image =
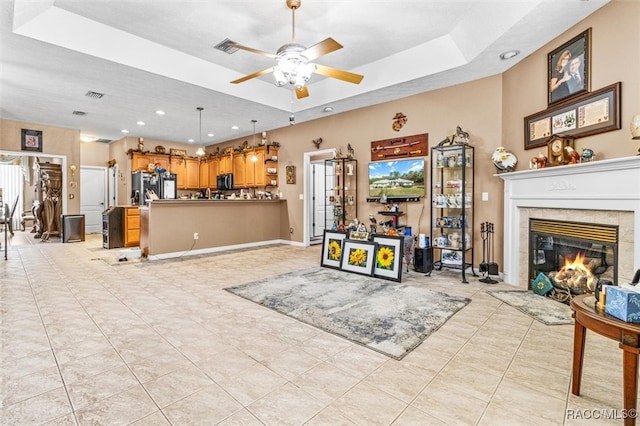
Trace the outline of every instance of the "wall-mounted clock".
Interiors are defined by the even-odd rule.
[[[574,143],[574,138],[570,136],[553,135],[547,142],[547,155],[548,159],[547,166],[554,166],[566,164],[568,163],[567,153],[566,152],[565,147],[570,146],[571,148],[575,148]]]

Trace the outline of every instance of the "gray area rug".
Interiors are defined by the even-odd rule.
[[[547,297],[536,294],[531,291],[488,291],[489,294],[517,309],[535,319],[547,325],[552,325],[573,324],[572,311],[569,306]]]
[[[442,293],[386,280],[327,268],[319,267],[293,272],[238,286],[226,288],[227,291],[323,330],[345,338],[398,360],[422,343],[428,336],[439,328],[460,309],[471,301],[467,298],[455,297]]]

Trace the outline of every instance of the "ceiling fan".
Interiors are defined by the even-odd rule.
[[[361,75],[309,62],[322,56],[344,47],[330,37],[308,48],[295,42],[295,11],[301,6],[301,0],[285,0],[288,8],[292,10],[292,41],[280,47],[275,54],[241,45],[230,41],[229,46],[265,56],[276,60],[275,66],[256,72],[230,82],[236,84],[273,72],[277,86],[283,86],[288,83],[294,86],[296,95],[298,99],[309,96],[306,84],[310,78],[312,73],[318,74],[356,84],[360,83],[364,76]]]

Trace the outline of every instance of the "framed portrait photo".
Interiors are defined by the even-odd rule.
[[[377,244],[373,275],[377,277],[400,282],[402,275],[402,264],[404,253],[404,236],[393,236],[375,235],[372,240]]]
[[[21,129],[21,151],[29,151],[42,152],[42,131],[23,129]]]
[[[590,51],[591,41],[591,27],[585,31],[552,51],[548,55],[548,105],[554,105],[573,98],[590,90],[590,65],[591,55]]]
[[[376,243],[370,242],[351,240],[348,239],[344,241],[341,265],[342,270],[370,276],[372,275],[375,262],[375,257]]]
[[[333,231],[325,230],[324,232],[322,252],[321,266],[339,269],[341,266],[341,262],[343,250],[343,243],[347,236],[346,232]]]

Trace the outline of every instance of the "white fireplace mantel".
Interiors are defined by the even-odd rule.
[[[527,247],[521,247],[520,229],[522,225],[520,219],[520,208],[543,208],[569,210],[633,211],[633,257],[634,269],[640,269],[640,156],[635,156],[578,164],[527,170],[496,175],[504,180],[504,260],[503,279],[506,284],[520,285],[521,269],[529,266],[522,262],[519,254]],[[566,220],[571,220],[571,213],[567,211]]]

